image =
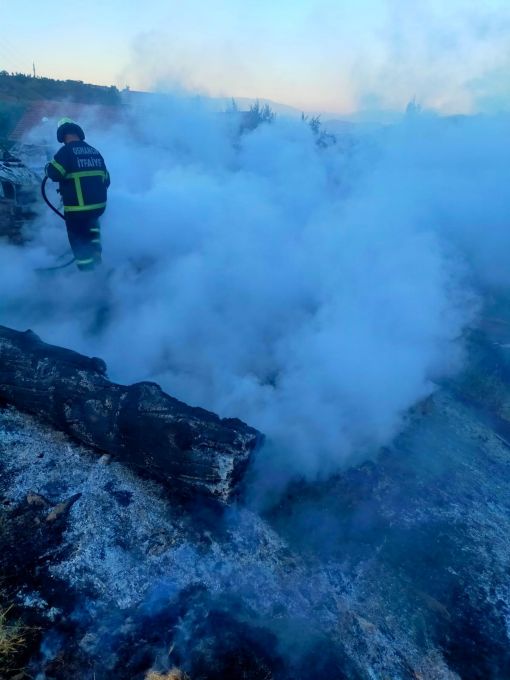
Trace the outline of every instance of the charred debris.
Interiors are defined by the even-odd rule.
[[[35,415],[89,447],[108,454],[146,476],[152,477],[165,484],[174,496],[183,498],[201,496],[226,504],[232,499],[248,465],[252,453],[261,440],[260,433],[236,419],[223,419],[203,409],[191,407],[166,394],[155,383],[143,382],[126,387],[110,382],[106,376],[106,366],[102,360],[83,356],[73,351],[44,343],[32,331],[20,332],[0,326],[0,400],[21,410]]]
[[[0,411],[0,601],[13,603],[0,622],[12,651],[0,674],[7,679],[84,680],[166,680],[188,676],[193,680],[299,680],[311,677],[345,680],[369,680],[373,678],[451,680],[503,680],[510,677],[507,625],[510,610],[508,594],[510,496],[507,481],[510,462],[508,327],[491,321],[491,327],[475,332],[469,340],[469,364],[464,373],[409,413],[404,432],[375,458],[322,483],[295,485],[264,517],[234,504],[209,524],[200,513],[179,511],[173,495],[162,496],[148,480],[142,480],[112,456],[109,464],[88,447],[75,445],[68,437],[9,406]],[[53,424],[66,407],[32,391],[33,381],[74,380],[79,372],[83,381],[110,390],[99,361],[45,345],[31,334],[3,332],[2,356],[11,355],[20,372],[29,362],[16,357],[25,342],[35,375],[24,379],[20,393],[12,393],[7,373],[1,377],[8,400],[32,400],[29,410]]]
[[[36,173],[27,167],[24,162],[10,152],[0,147],[0,238],[3,237],[13,244],[20,244],[24,241],[22,228],[25,223],[35,217],[36,204],[39,191],[40,180]]]

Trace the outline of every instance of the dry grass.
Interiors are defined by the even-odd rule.
[[[22,650],[26,644],[26,639],[24,635],[24,629],[22,625],[17,622],[11,623],[8,622],[8,616],[9,612],[12,607],[0,611],[0,663],[4,669]]]
[[[151,671],[146,675],[145,680],[190,680],[188,675],[177,668],[174,668],[165,674]]]

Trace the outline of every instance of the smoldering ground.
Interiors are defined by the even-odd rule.
[[[509,205],[504,198],[508,182],[509,122],[507,117],[441,118],[418,111],[394,127],[341,139],[325,147],[303,121],[279,119],[239,135],[239,114],[211,112],[206,101],[175,96],[158,98],[153,105],[129,110],[125,121],[105,130],[95,120],[86,125],[87,140],[103,152],[112,176],[108,210],[103,219],[104,273],[87,277],[70,269],[42,279],[33,270],[67,249],[63,225],[46,213],[33,226],[33,240],[25,249],[1,248],[2,324],[33,329],[46,340],[105,358],[111,378],[118,381],[155,380],[174,396],[228,416],[241,417],[267,434],[269,445],[260,457],[265,476],[292,476],[323,477],[371,453],[398,433],[405,410],[431,393],[439,381],[462,365],[462,331],[475,321],[477,308],[488,287],[508,288]],[[96,319],[98,307],[107,311],[99,324]]]
[[[45,339],[106,358],[113,380],[157,379],[172,395],[230,416],[241,416],[268,434],[268,446],[259,455],[253,487],[263,490],[300,474],[323,478],[391,441],[408,409],[463,364],[463,331],[474,324],[487,296],[507,293],[507,245],[508,121],[503,118],[442,119],[421,113],[371,135],[348,137],[322,148],[307,124],[280,119],[239,136],[237,115],[211,114],[201,102],[164,98],[154,109],[131,111],[126,122],[108,130],[84,121],[88,140],[103,151],[113,178],[108,211],[104,218],[105,269],[97,278],[69,270],[44,278],[33,271],[67,249],[62,224],[47,214],[33,225],[33,239],[26,248],[1,247],[2,323],[35,330]],[[35,431],[32,444],[6,460],[16,473],[11,493],[20,500],[30,488],[61,498],[83,493],[73,509],[65,541],[76,550],[51,568],[54,577],[74,586],[77,596],[72,632],[87,657],[101,659],[102,668],[146,669],[170,659],[190,671],[220,659],[248,648],[271,671],[284,662],[292,669],[274,677],[305,677],[305,668],[324,662],[324,677],[356,677],[359,668],[408,678],[408,663],[430,677],[448,678],[465,656],[463,620],[478,621],[484,645],[504,643],[499,612],[483,610],[507,558],[505,525],[505,486],[491,487],[495,462],[504,470],[503,444],[482,427],[474,428],[463,410],[445,399],[424,425],[407,435],[381,465],[352,470],[330,487],[317,485],[266,520],[245,508],[232,508],[213,532],[200,531],[196,516],[190,519],[115,463],[105,467],[85,452],[60,444],[36,457],[45,435]],[[475,490],[470,477],[450,472],[460,462],[479,471]],[[13,437],[28,437],[32,426],[18,414]],[[458,633],[446,624],[441,602],[449,604]],[[454,664],[436,651],[458,646]],[[50,637],[41,653],[55,654]],[[486,535],[499,552],[485,551]],[[56,647],[73,649],[64,636]],[[128,506],[114,499],[132,497]]]

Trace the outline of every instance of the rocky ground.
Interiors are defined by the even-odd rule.
[[[0,584],[3,615],[0,619],[1,678],[78,679],[140,679],[178,667],[193,680],[223,678],[296,680],[303,678],[392,679],[503,679],[510,677],[509,617],[510,529],[510,390],[505,321],[470,336],[468,370],[410,413],[403,433],[372,461],[351,469],[324,484],[294,486],[278,505],[260,515],[241,501],[225,510],[190,502],[184,505],[156,483],[143,480],[108,457],[83,447],[32,418],[5,406],[0,412]]]

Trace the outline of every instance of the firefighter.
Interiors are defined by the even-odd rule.
[[[94,270],[101,263],[101,242],[99,218],[105,211],[107,199],[107,190],[110,184],[110,178],[102,155],[93,147],[85,142],[85,135],[83,129],[69,118],[63,118],[58,122],[57,139],[63,145],[55,155],[53,160],[46,165],[46,176],[59,183],[69,241],[78,267],[82,271]]]

